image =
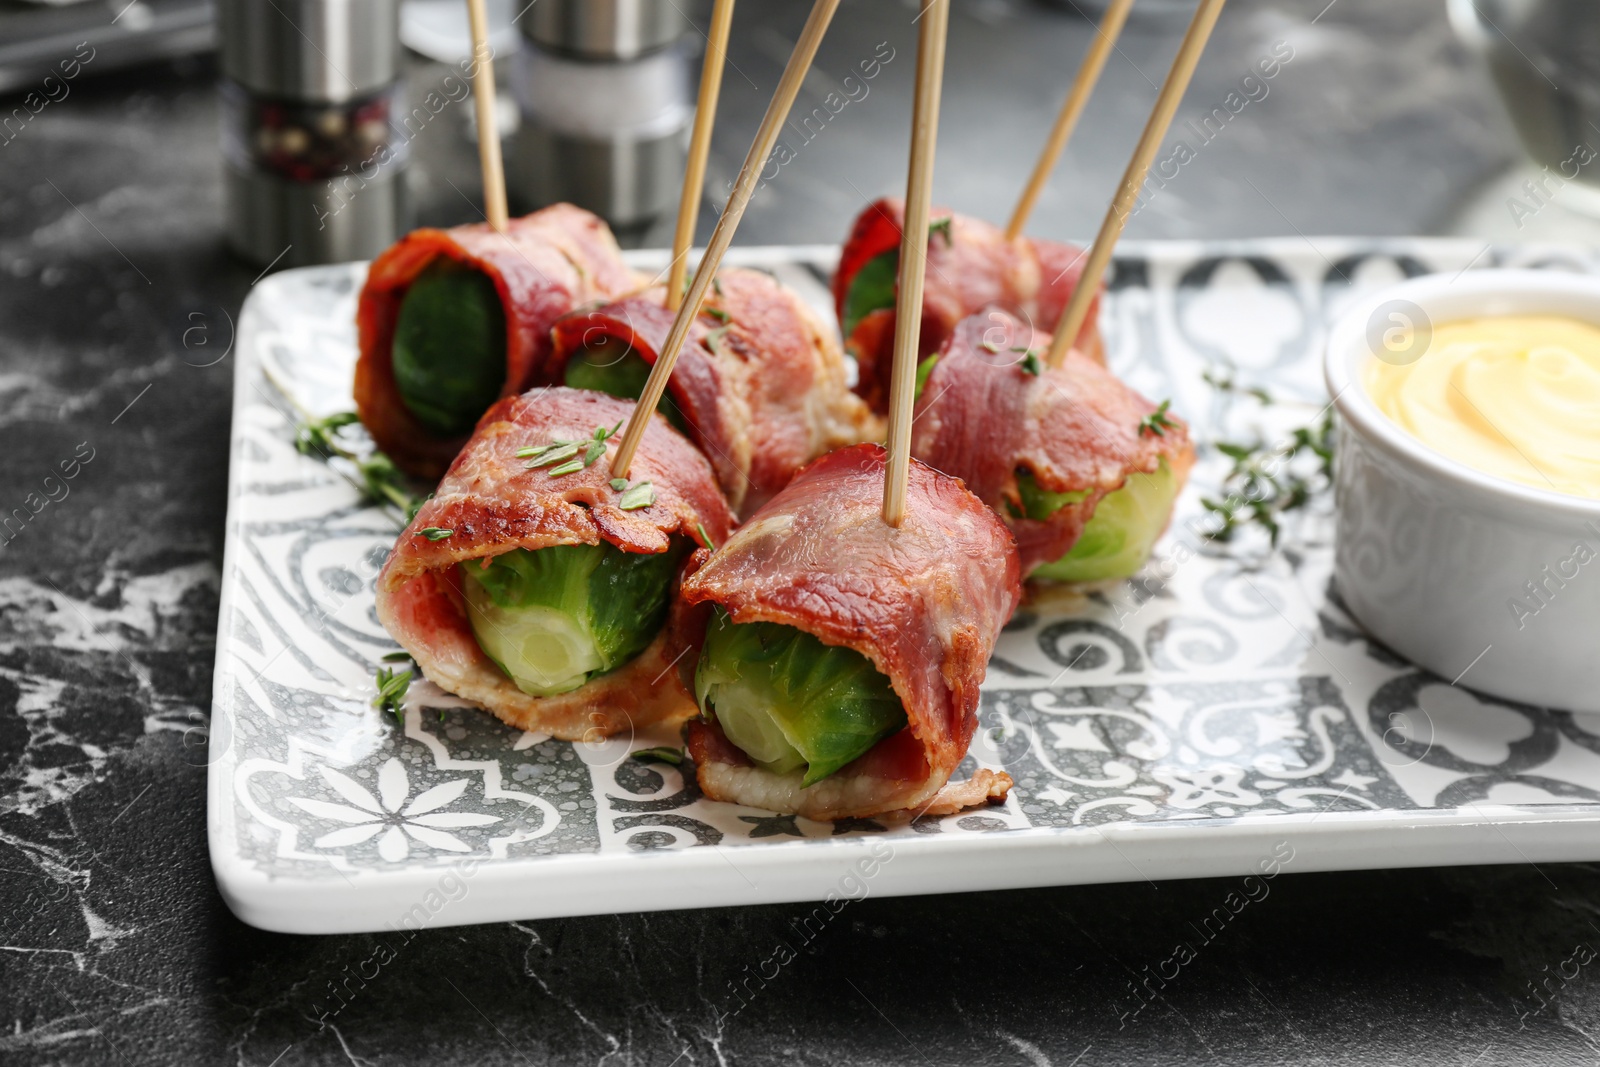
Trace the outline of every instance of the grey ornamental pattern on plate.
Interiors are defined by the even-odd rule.
[[[395,646],[375,619],[372,582],[398,527],[392,515],[363,505],[338,470],[293,451],[295,409],[319,416],[346,409],[354,348],[353,308],[364,267],[346,265],[286,272],[258,284],[241,319],[230,520],[210,752],[227,782],[222,823],[231,846],[262,872],[316,878],[479,857],[489,862],[561,855],[807,840],[866,834],[966,836],[1035,827],[1082,834],[1113,823],[1257,819],[1285,813],[1358,812],[1380,820],[1401,812],[1482,803],[1600,809],[1600,735],[1566,712],[1509,705],[1419,671],[1363,638],[1329,587],[1331,553],[1328,502],[1295,517],[1279,548],[1210,545],[1188,530],[1226,469],[1206,450],[1153,567],[1139,580],[1087,594],[1051,593],[1027,603],[1002,636],[983,691],[980,731],[958,777],[980,766],[1007,768],[1018,784],[1004,806],[892,826],[872,819],[824,824],[706,801],[679,768],[632,759],[636,749],[679,741],[671,729],[576,745],[514,730],[419,680],[399,720],[371,707],[373,671]],[[1575,254],[1514,257],[1454,241],[1351,242],[1283,241],[1132,246],[1116,262],[1102,319],[1113,366],[1134,387],[1191,419],[1199,440],[1273,438],[1316,415],[1324,400],[1317,357],[1326,324],[1355,292],[1427,271],[1513,265],[1592,271],[1596,263]],[[770,269],[828,315],[829,249],[749,250],[741,262]],[[1271,388],[1281,401],[1269,408],[1215,391],[1199,377],[1210,367]]]

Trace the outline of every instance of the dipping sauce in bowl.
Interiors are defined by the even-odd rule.
[[[1430,448],[1483,473],[1549,491],[1600,500],[1600,327],[1577,319],[1550,315],[1502,315],[1434,325],[1430,342],[1421,357],[1403,365],[1372,358],[1361,376],[1368,395],[1383,414]]]
[[[1600,276],[1557,270],[1490,269],[1420,276],[1352,299],[1330,329],[1324,370],[1338,425],[1335,471],[1337,505],[1333,586],[1352,617],[1378,642],[1440,678],[1502,701],[1600,715],[1600,666],[1593,636],[1600,631]]]

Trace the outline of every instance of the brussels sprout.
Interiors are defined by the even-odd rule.
[[[1164,458],[1156,472],[1131,474],[1122,487],[1100,499],[1074,548],[1058,560],[1035,568],[1030,576],[1065,581],[1091,581],[1132,577],[1142,566],[1169,519],[1178,490],[1178,481]],[[1073,499],[1081,499],[1082,494],[1049,494],[1034,487],[1032,501],[1027,487],[1021,490],[1029,518],[1042,518]],[[1035,515],[1035,506],[1044,510],[1042,515]]]
[[[915,382],[914,395],[919,400],[928,381],[939,360],[940,356],[936,353],[924,358],[918,365]]]
[[[545,697],[573,690],[591,678],[609,672],[635,657],[653,640],[665,620],[673,579],[690,544],[676,537],[668,551],[657,554],[627,553],[610,544],[553,546],[533,551],[518,549],[492,558],[486,568],[477,560],[460,564],[470,623],[481,648],[524,693]]]
[[[765,622],[734,624],[719,607],[710,625],[695,678],[696,697],[703,712],[719,724],[728,739],[764,768],[781,773],[804,767],[803,786],[811,786],[860,756],[879,741],[903,728],[908,720],[900,700],[885,677],[858,651],[824,644],[815,636],[785,625]]]
[[[845,297],[842,327],[843,334],[847,339],[866,315],[876,310],[895,307],[899,251],[895,249],[878,254],[863,264],[852,280]]]
[[[1022,468],[1015,471],[1022,504],[1020,517],[1024,516],[1030,520],[1044,521],[1063,507],[1081,501],[1089,494],[1085,491],[1053,492],[1040,488],[1032,471]],[[1011,505],[1012,514],[1017,515],[1017,509]]]
[[[623,398],[636,399],[642,395],[652,367],[621,339],[605,336],[585,345],[567,364],[564,381],[568,387],[596,391]],[[668,392],[663,395],[657,410],[676,428],[687,434],[688,423]]]
[[[392,343],[392,368],[403,403],[428,430],[443,437],[457,436],[470,432],[481,414],[498,398],[506,377],[506,328],[504,311],[495,284],[485,273],[442,257],[429,264],[411,284],[401,302]]]

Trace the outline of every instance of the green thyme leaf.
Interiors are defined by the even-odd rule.
[[[643,509],[653,505],[656,501],[656,495],[650,481],[644,480],[630,487],[621,495],[618,506],[622,510],[627,511]]]
[[[930,243],[934,234],[942,235],[947,246],[953,244],[952,232],[953,216],[947,216],[940,219],[931,221],[928,228]]]
[[[556,447],[556,444],[548,444],[546,445],[522,448],[517,450],[514,454],[517,458],[529,458],[539,456]]]
[[[359,421],[355,412],[343,412],[296,426],[295,447],[301,454],[331,459],[336,457],[353,462],[356,468],[355,483],[364,500],[382,504],[390,504],[405,512],[407,523],[413,518],[425,498],[419,498],[411,490],[405,476],[382,451],[373,451],[363,454],[340,438],[338,431]]]
[[[1151,414],[1147,415],[1140,420],[1138,428],[1140,435],[1150,434],[1156,436],[1164,436],[1167,430],[1177,428],[1177,424],[1169,418],[1167,414],[1170,404],[1170,399],[1164,399]]]
[[[1274,447],[1260,440],[1252,443],[1214,442],[1213,447],[1233,463],[1222,484],[1223,499],[1201,497],[1202,508],[1217,517],[1215,526],[1205,534],[1210,540],[1229,543],[1239,530],[1253,525],[1266,533],[1271,545],[1276,546],[1281,536],[1285,514],[1304,509],[1333,484],[1333,416],[1329,410],[1317,424],[1292,430],[1287,441]],[[1315,463],[1302,462],[1303,457],[1310,457]]]
[[[335,440],[338,429],[357,423],[360,417],[354,412],[340,412],[319,420],[315,420],[298,425],[296,429],[295,449],[305,455],[319,454],[327,457],[351,454]]]
[[[404,699],[413,678],[412,671],[398,671],[387,668],[378,668],[375,677],[377,693],[371,704],[385,712],[391,712],[400,718]]]
[[[577,472],[584,469],[586,465],[583,459],[575,458],[552,469],[547,472],[550,477],[554,478]]]
[[[1026,373],[1037,377],[1042,373],[1043,367],[1038,352],[1028,348],[1019,364],[1020,368]]]
[[[704,307],[701,312],[707,315],[722,323],[726,324],[731,321],[731,315],[726,311],[719,308]]]
[[[704,547],[710,550],[715,550],[716,547],[709,535],[706,531],[702,523],[697,522],[695,527],[700,537],[702,543]]]
[[[655,762],[679,766],[683,763],[684,756],[681,750],[663,746],[634,751],[630,756],[634,759],[641,762]]]
[[[604,439],[596,439],[590,443],[584,454],[582,466],[586,468],[591,465],[606,452],[606,445]]]
[[[388,456],[381,452],[373,452],[367,456],[358,460],[356,464],[362,491],[365,497],[371,500],[393,504],[412,518],[422,504],[407,486],[405,477]]]
[[[429,526],[419,531],[419,535],[424,537],[431,542],[437,542],[448,538],[453,535],[453,529],[441,528]]]
[[[383,662],[402,662],[409,661],[413,658],[409,652],[401,650],[384,654],[381,658]]]
[[[615,478],[610,481],[609,485],[614,491],[621,492],[628,488],[628,480],[621,478]]]
[[[1268,390],[1260,386],[1247,387],[1239,385],[1232,371],[1224,373],[1207,370],[1202,372],[1202,379],[1218,391],[1238,395],[1247,395],[1256,399],[1264,406],[1272,406],[1276,400]]]
[[[582,446],[582,442],[565,442],[552,447],[536,458],[530,460],[524,465],[528,469],[533,469],[566,461],[576,456]]]

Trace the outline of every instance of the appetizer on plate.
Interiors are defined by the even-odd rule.
[[[997,513],[1015,536],[1025,577],[1079,582],[1126,578],[1137,572],[1166,526],[1196,454],[1183,421],[1126,386],[1101,364],[1072,349],[1061,368],[1050,368],[1044,361],[1051,338],[1002,310],[993,309],[963,320],[937,354],[923,363],[912,438],[912,456],[959,479]]]
[[[816,459],[716,551],[697,553],[680,591],[684,602],[713,608],[694,678],[702,716],[686,729],[700,787],[711,798],[823,820],[898,812],[941,814],[1004,798],[1012,782],[1007,774],[981,770],[965,783],[947,784],[976,731],[979,688],[997,637],[1020,597],[1020,567],[1012,538],[991,510],[954,479],[913,461],[904,520],[896,529],[881,518],[886,461],[884,448],[865,443]]]
[[[555,387],[501,400],[488,411],[436,490],[398,540],[377,580],[377,617],[435,685],[490,710],[510,725],[567,739],[594,739],[637,725],[688,718],[696,707],[675,664],[690,662],[703,633],[705,609],[696,610],[675,596],[683,563],[700,540],[724,541],[733,522],[706,458],[661,418],[653,416],[627,482],[613,481],[606,455],[634,404],[595,392]]]
[[[572,205],[559,204],[508,222],[507,233],[497,233],[484,224],[412,231],[372,262],[358,305],[359,356],[353,389],[358,414],[375,442],[404,472],[430,479],[438,478],[456,455],[480,417],[497,399],[521,393],[534,379],[550,351],[549,328],[558,317],[583,304],[614,297],[637,286],[637,277],[623,264],[613,235],[601,219]]]
[[[1083,263],[1083,251],[1070,245],[1022,237],[1008,241],[1002,230],[982,220],[937,209],[931,212],[919,352],[923,357],[939,349],[960,320],[993,304],[1006,309],[1046,332],[1052,331],[1078,282]],[[859,215],[844,245],[832,285],[836,309],[846,349],[857,359],[861,371],[856,389],[876,412],[886,411],[892,361],[897,276],[904,215],[903,201],[886,197],[873,203]],[[1098,298],[1076,340],[1076,348],[1103,362],[1103,349],[1097,323]]]
[[[881,435],[880,423],[848,388],[846,363],[830,331],[800,298],[765,272],[730,268],[719,273],[679,357],[660,408],[663,414],[702,448],[735,512],[747,515],[773,497],[805,463],[830,450]],[[554,324],[552,354],[540,379],[637,399],[676,316],[663,305],[664,289],[656,288],[593,310],[575,312]]]

